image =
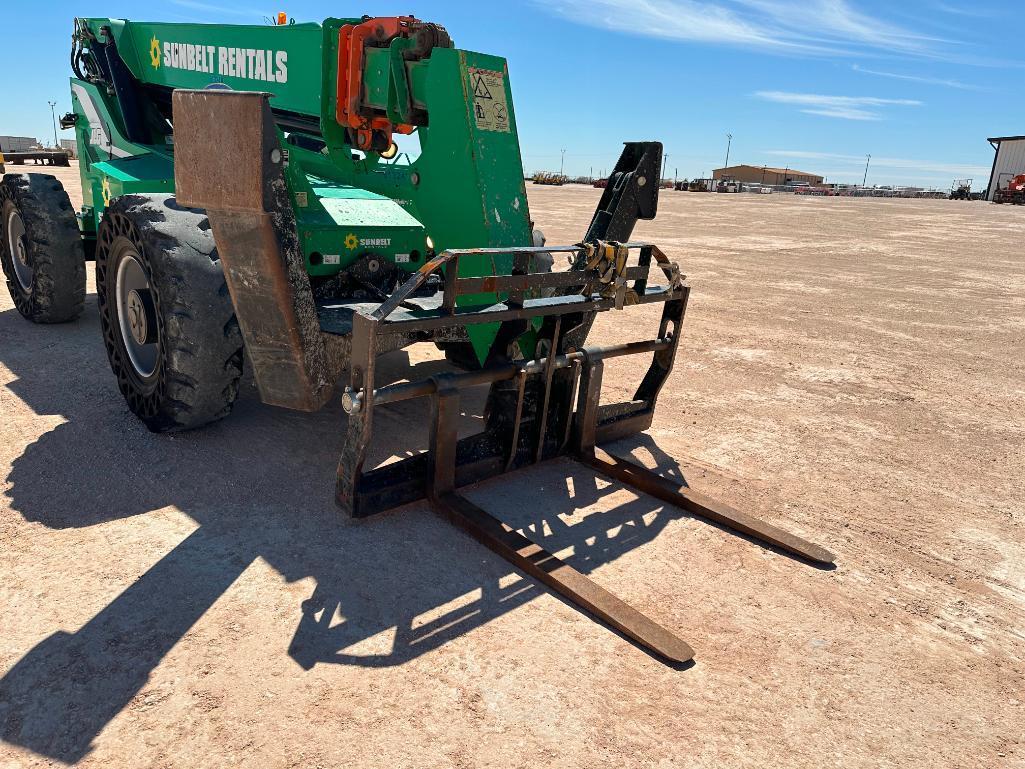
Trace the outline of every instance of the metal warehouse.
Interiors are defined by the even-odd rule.
[[[764,166],[739,165],[713,170],[713,180],[731,179],[743,183],[757,183],[769,185],[781,185],[797,183],[806,183],[812,185],[822,184],[824,180],[823,176],[788,168],[779,168]]]
[[[997,137],[987,139],[994,148],[996,153],[987,192],[986,199],[992,202],[996,190],[1007,186],[1008,182],[1016,176],[1025,173],[1025,136],[1014,136],[1010,137]]]

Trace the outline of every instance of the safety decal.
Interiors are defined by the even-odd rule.
[[[477,128],[483,130],[503,132],[511,132],[504,73],[486,69],[468,68],[470,90],[472,97],[472,107]]]

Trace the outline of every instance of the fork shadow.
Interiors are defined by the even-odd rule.
[[[319,663],[378,667],[404,664],[524,604],[546,590],[525,577],[509,582],[513,568],[419,504],[356,523],[342,516],[332,502],[334,472],[344,433],[344,415],[336,404],[314,416],[263,407],[249,381],[230,419],[201,431],[175,436],[152,436],[126,410],[105,359],[94,305],[80,322],[66,327],[26,325],[15,311],[0,312],[0,362],[18,378],[6,386],[38,415],[60,415],[66,420],[27,446],[7,476],[9,507],[28,520],[55,529],[87,527],[173,506],[190,516],[199,526],[84,625],[72,632],[57,631],[24,654],[0,679],[0,739],[69,764],[88,756],[94,738],[141,690],[160,661],[258,557],[290,581],[313,578],[317,589],[297,610],[296,632],[286,652],[306,671]],[[552,552],[573,548],[567,562],[587,574],[654,539],[670,522],[688,515],[644,496],[566,524],[561,515],[599,504],[612,487],[601,487],[590,472],[568,461],[544,495],[530,495],[532,509],[503,509],[502,516]],[[384,447],[426,446],[427,432],[411,433],[408,413],[398,410],[378,422]],[[470,494],[530,486],[536,469],[494,481]],[[405,354],[394,354],[380,363],[382,377],[410,376]],[[479,417],[483,397],[467,400],[467,425]],[[416,363],[412,376],[425,375],[443,363]],[[74,571],[76,562],[65,559],[60,567]],[[75,386],[68,387],[68,371],[76,371]]]

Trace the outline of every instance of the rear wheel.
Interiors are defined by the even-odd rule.
[[[61,323],[76,319],[83,311],[86,282],[84,251],[77,221],[68,196],[60,182],[54,176],[39,174],[7,174],[0,183],[0,259],[10,293],[19,312],[27,319],[36,323]]]
[[[96,271],[101,322],[108,357],[128,406],[154,433],[195,428],[227,416],[237,396],[243,361],[242,339],[207,217],[202,211],[180,207],[172,195],[125,195],[108,207],[98,233]]]

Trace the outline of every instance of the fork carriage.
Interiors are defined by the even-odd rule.
[[[342,401],[349,418],[345,444],[338,468],[337,499],[342,509],[359,518],[424,498],[443,515],[510,562],[646,648],[675,663],[690,661],[694,652],[685,642],[461,495],[457,488],[559,456],[571,457],[609,477],[715,523],[812,562],[831,565],[831,552],[664,478],[635,463],[607,452],[599,446],[647,429],[651,425],[659,393],[673,369],[689,293],[677,269],[656,246],[644,243],[600,244],[514,251],[516,268],[511,276],[480,278],[457,278],[460,256],[505,252],[501,249],[445,252],[425,267],[373,313],[353,312],[349,384]],[[379,348],[391,348],[390,335],[406,336],[456,323],[497,322],[509,327],[507,339],[541,321],[537,349],[545,354],[531,359],[501,360],[476,371],[440,374],[425,380],[375,387],[375,365]],[[375,408],[417,398],[429,398],[431,425],[429,451],[370,471],[363,468],[372,434]],[[654,339],[602,347],[574,347],[573,334],[599,312],[661,302],[662,317]],[[611,275],[598,266],[561,273],[527,274],[528,259],[539,252],[579,254],[596,251],[639,254],[636,266],[613,266]],[[604,361],[631,355],[651,355],[649,366],[631,401],[601,404]],[[483,432],[461,439],[457,437],[461,395],[468,387],[490,384]],[[458,310],[460,295],[478,293],[485,287],[509,294],[507,301],[482,309]],[[411,299],[431,275],[444,272],[446,286],[442,295],[422,300]],[[647,284],[653,263],[667,277],[666,287]],[[539,295],[550,289],[580,289],[583,293],[546,298]]]

